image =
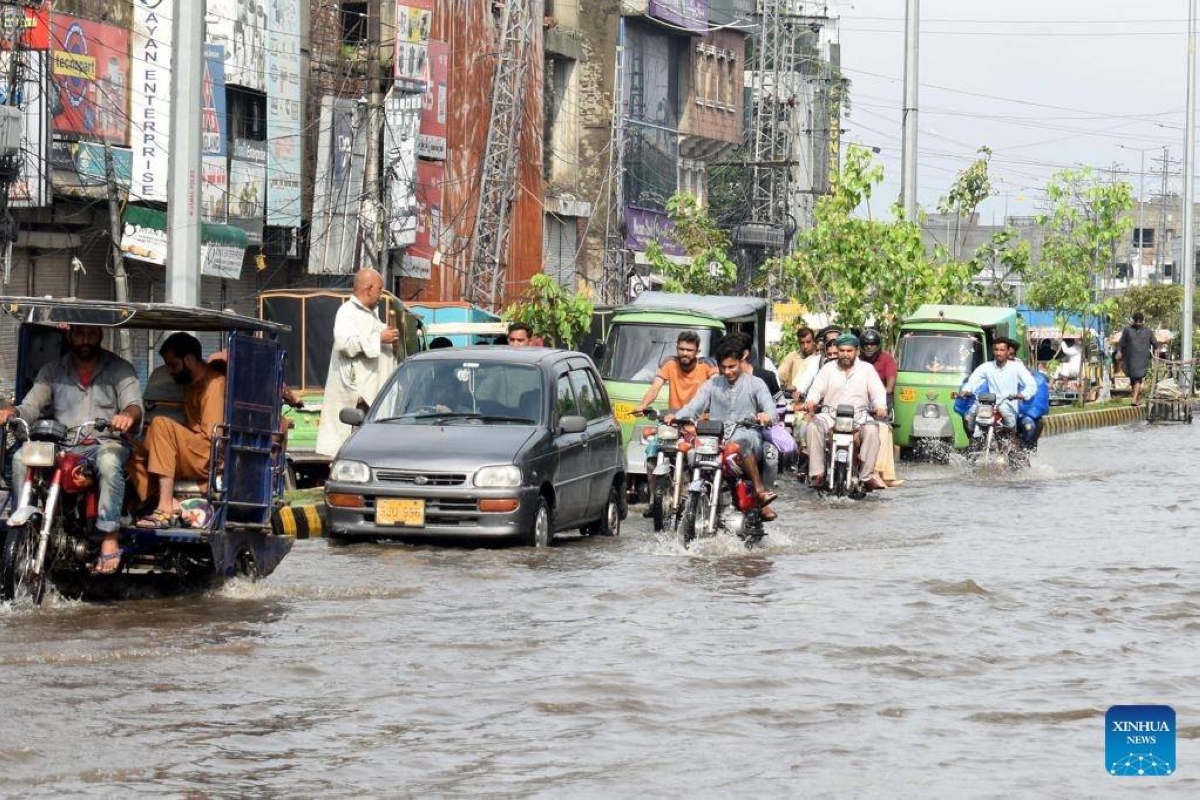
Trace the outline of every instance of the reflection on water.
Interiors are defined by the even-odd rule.
[[[1103,771],[1103,713],[1110,704],[1153,701],[1175,705],[1180,721],[1178,793],[1195,793],[1200,759],[1195,656],[1200,630],[1194,429],[1130,427],[1046,440],[1030,472],[981,478],[957,464],[903,466],[909,485],[856,502],[827,502],[788,486],[777,504],[782,517],[760,547],[750,552],[720,536],[685,550],[669,537],[653,535],[635,511],[619,540],[566,537],[551,551],[392,545],[329,548],[323,541],[301,542],[271,579],[194,596],[87,605],[55,598],[44,609],[0,608],[0,664],[8,691],[0,695],[0,794],[45,795],[118,793],[342,795],[494,794],[771,796],[822,793],[896,795],[901,786],[927,794],[1109,794],[1113,785]]]

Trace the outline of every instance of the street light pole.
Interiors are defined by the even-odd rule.
[[[1145,153],[1149,150],[1157,149],[1157,145],[1149,148],[1135,148],[1122,144],[1117,144],[1117,148],[1139,152],[1140,160],[1137,218],[1138,242],[1136,267],[1133,271],[1132,278],[1135,283],[1141,281],[1144,264],[1144,208],[1145,186]],[[1156,245],[1161,246],[1161,241]]]
[[[1187,101],[1185,131],[1184,170],[1183,274],[1184,294],[1182,314],[1181,358],[1186,363],[1191,361],[1193,350],[1193,308],[1195,249],[1194,231],[1195,213],[1195,117],[1196,93],[1195,82],[1196,60],[1196,0],[1189,0],[1187,62]],[[1186,383],[1185,390],[1191,387],[1193,371],[1189,366],[1181,371],[1181,376]]]
[[[919,0],[907,0],[906,15],[904,99],[903,118],[902,185],[902,202],[905,219],[911,222],[917,222],[917,152],[918,134]]]

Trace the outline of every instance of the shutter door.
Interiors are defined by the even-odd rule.
[[[575,218],[563,218],[547,213],[543,228],[543,256],[544,272],[554,277],[564,288],[572,291],[575,287],[575,259],[578,247],[577,238],[577,227]]]

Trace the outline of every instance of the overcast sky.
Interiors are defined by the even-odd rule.
[[[921,0],[918,202],[931,212],[957,171],[970,164],[978,147],[986,144],[995,151],[991,173],[996,196],[982,207],[983,222],[1000,221],[1005,214],[1033,214],[1040,191],[1053,171],[1083,163],[1108,171],[1116,161],[1138,194],[1141,154],[1118,146],[1145,149],[1146,195],[1159,191],[1158,167],[1153,161],[1169,145],[1173,159],[1182,159],[1186,68],[1187,0]],[[871,204],[875,214],[885,211],[899,193],[904,60],[904,0],[858,0],[840,3],[843,72],[852,81],[846,141],[878,147],[888,177]],[[1179,192],[1180,180],[1174,177],[1171,190]]]

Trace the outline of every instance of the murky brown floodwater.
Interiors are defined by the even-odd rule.
[[[1047,440],[1031,474],[988,484],[948,467],[911,467],[909,486],[862,502],[829,504],[792,492],[779,502],[787,521],[752,555],[719,541],[688,554],[654,536],[637,516],[618,540],[567,540],[548,552],[369,545],[333,550],[323,541],[301,542],[267,583],[233,586],[207,596],[101,606],[54,601],[44,610],[0,609],[0,795],[68,794],[444,795],[662,796],[1109,794],[1132,784],[1104,773],[1103,713],[1112,703],[1157,702],[1175,705],[1180,727],[1177,776],[1145,782],[1195,796],[1200,790],[1200,542],[1196,427],[1112,429]]]

